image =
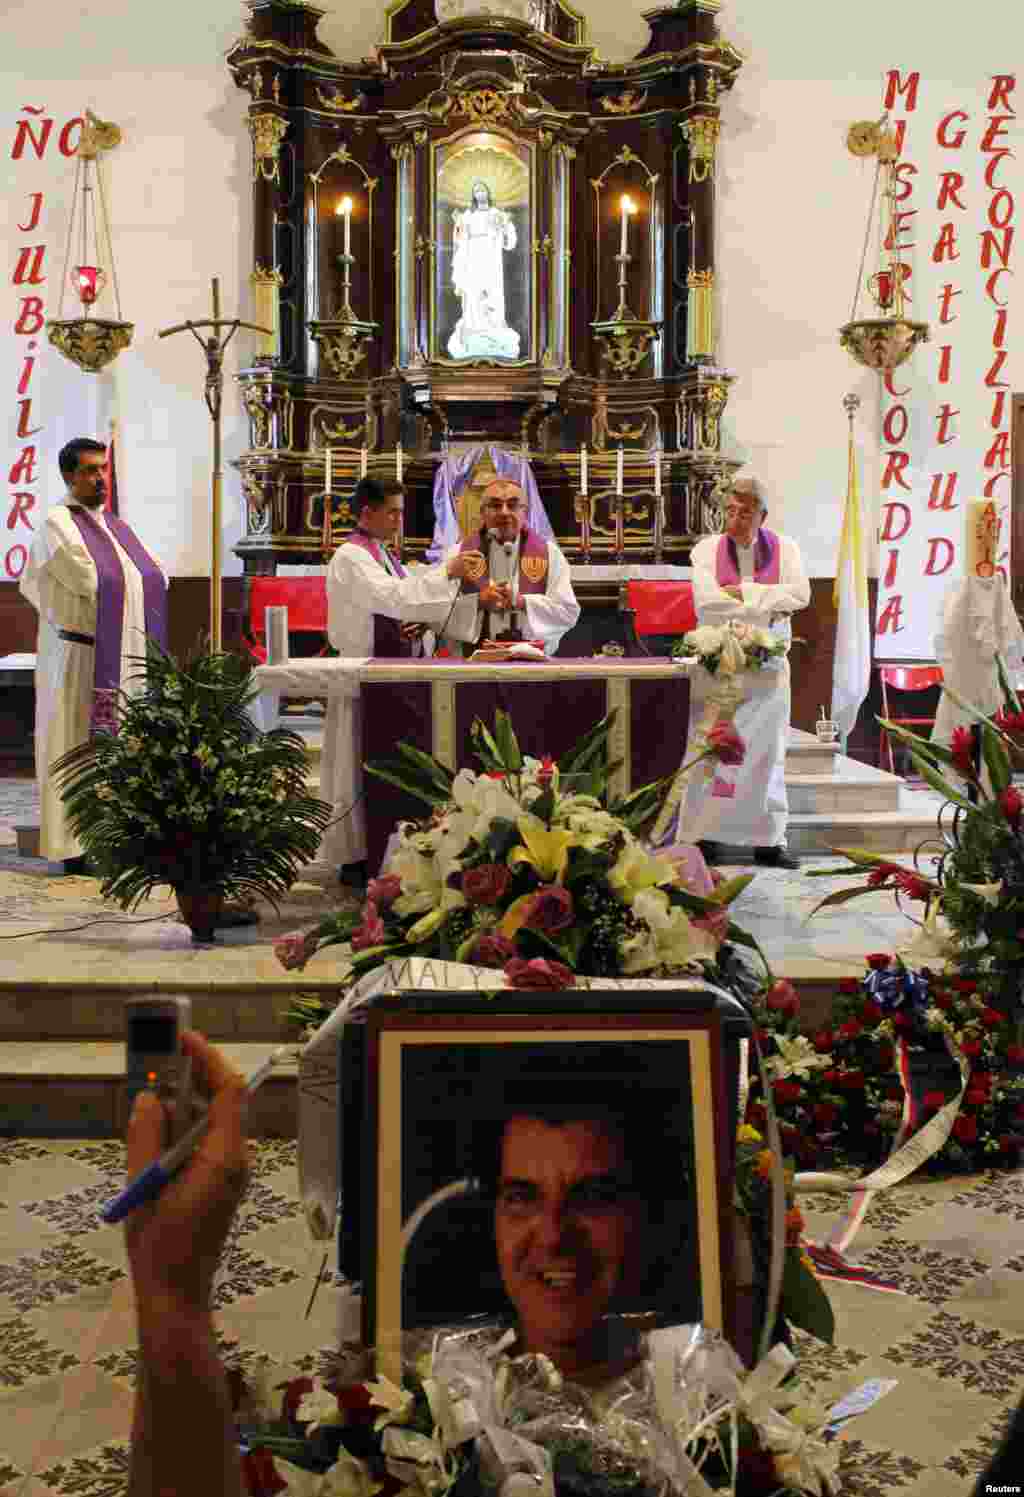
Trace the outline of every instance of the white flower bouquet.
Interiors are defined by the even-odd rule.
[[[734,621],[721,626],[702,625],[686,634],[673,648],[673,658],[685,660],[696,660],[712,675],[728,676],[763,668],[786,654],[787,643],[769,630]]]

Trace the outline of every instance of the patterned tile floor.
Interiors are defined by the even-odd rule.
[[[999,1440],[1009,1412],[1024,1392],[1024,1175],[1000,1175],[912,1182],[876,1202],[856,1244],[857,1254],[898,1281],[904,1293],[886,1295],[854,1286],[830,1285],[839,1325],[835,1348],[798,1337],[803,1376],[825,1406],[872,1375],[898,1379],[896,1388],[853,1424],[839,1446],[844,1497],[964,1497]],[[131,1297],[121,1233],[101,1226],[97,1209],[122,1181],[123,1151],[119,1142],[0,1140],[0,1497],[120,1497],[124,1490],[136,1355]],[[309,1320],[302,1319],[320,1253],[308,1246],[297,1202],[295,1144],[255,1142],[253,1179],[231,1237],[215,1295],[220,1340],[226,1361],[243,1366],[266,1363],[280,1380],[316,1368],[320,1350],[333,1342],[335,1307],[330,1289],[321,1289]],[[835,1208],[831,1197],[818,1195],[804,1199],[812,1235],[823,1231]]]

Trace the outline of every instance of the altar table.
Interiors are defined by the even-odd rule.
[[[685,747],[689,701],[688,672],[667,660],[555,659],[545,663],[474,664],[459,660],[333,659],[296,660],[254,670],[260,693],[250,712],[262,730],[276,726],[281,696],[327,697],[320,791],[343,820],[326,832],[320,855],[331,863],[353,862],[365,856],[372,871],[377,868],[396,820],[423,817],[424,805],[381,781],[363,782],[362,763],[393,756],[396,743],[403,740],[429,753],[452,769],[475,767],[469,729],[477,716],[490,726],[499,707],[509,712],[524,753],[558,757],[612,709],[618,711],[610,739],[611,791],[619,796],[677,769]]]

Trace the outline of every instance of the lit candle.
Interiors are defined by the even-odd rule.
[[[344,245],[343,252],[347,257],[350,253],[350,240],[352,199],[347,196],[342,198],[336,210],[336,215],[343,217],[344,239]]]
[[[332,490],[332,453],[329,444],[325,451],[325,491],[329,496]]]
[[[620,443],[617,453],[616,482],[616,493],[621,496],[623,492],[624,466],[624,454],[622,445]]]
[[[403,451],[400,441],[396,446],[396,455],[395,459],[396,473],[396,479],[400,484],[403,479],[403,468],[404,464]]]
[[[580,451],[580,492],[585,495],[588,493],[588,455],[586,445],[582,444]]]
[[[620,252],[624,257],[627,253],[627,245],[628,223],[629,216],[633,209],[632,201],[628,195],[624,195],[621,200],[621,231]]]
[[[324,553],[330,553],[333,542],[331,492],[332,468],[332,458],[330,446],[325,449],[325,490],[323,502],[322,546]]]
[[[368,452],[367,447],[363,445],[360,451],[360,478],[364,478],[367,476],[368,458]]]
[[[654,492],[656,497],[661,498],[662,492],[661,451],[656,447],[654,461]]]

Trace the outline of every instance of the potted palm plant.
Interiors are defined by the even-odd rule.
[[[195,940],[211,940],[225,897],[261,896],[273,903],[291,887],[300,866],[314,857],[332,811],[328,804],[308,794],[304,743],[298,734],[282,729],[259,733],[246,711],[255,691],[248,666],[230,653],[198,655],[181,666],[152,641],[147,641],[145,685],[139,694],[118,693],[111,723],[53,765],[72,828],[102,880],[102,894],[131,911],[159,885],[170,885]]]

